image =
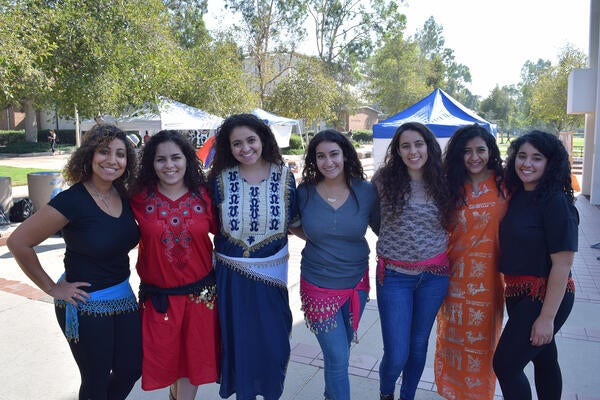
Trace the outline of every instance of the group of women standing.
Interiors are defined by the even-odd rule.
[[[447,145],[445,160],[434,134],[421,123],[406,123],[398,129],[388,149],[383,166],[368,183],[354,147],[344,135],[331,129],[317,133],[309,143],[300,186],[284,163],[273,134],[266,124],[249,113],[226,118],[216,138],[214,162],[206,178],[189,142],[176,131],[161,131],[146,142],[137,175],[135,153],[122,131],[106,124],[93,127],[68,163],[64,173],[72,185],[22,224],[9,238],[8,246],[27,276],[55,299],[57,317],[81,373],[80,399],[125,399],[140,375],[144,391],[168,387],[170,399],[194,399],[200,384],[218,381],[222,398],[275,400],[281,397],[290,354],[289,338],[292,322],[287,289],[288,234],[292,231],[307,242],[302,252],[300,292],[305,321],[322,348],[326,400],[350,400],[349,355],[369,293],[369,246],[364,236],[369,226],[378,235],[376,285],[384,349],[379,371],[381,400],[394,400],[395,384],[401,374],[400,400],[413,400],[425,365],[430,333],[437,315],[437,341],[434,370],[438,393],[449,399],[492,399],[497,374],[505,399],[529,399],[532,393],[522,368],[533,360],[539,399],[560,399],[561,383],[554,335],[564,323],[573,304],[573,285],[569,272],[577,246],[577,220],[567,154],[556,137],[538,131],[513,141],[505,173],[494,137],[477,125],[460,128]],[[66,243],[64,276],[55,283],[42,268],[33,247],[61,229]],[[139,307],[129,283],[128,253],[138,243]],[[509,319],[501,336],[504,291]]]

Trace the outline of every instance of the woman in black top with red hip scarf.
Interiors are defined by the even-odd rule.
[[[504,274],[506,285],[505,293],[507,310],[509,318],[503,331],[494,356],[494,368],[505,400],[527,400],[532,398],[530,385],[523,370],[529,362],[533,362],[537,395],[540,400],[561,399],[562,381],[554,336],[566,321],[574,302],[574,285],[570,271],[578,244],[578,213],[575,207],[568,154],[557,136],[538,131],[533,131],[514,140],[509,149],[505,183],[511,195],[508,210],[500,225],[500,244],[501,252],[499,270]]]

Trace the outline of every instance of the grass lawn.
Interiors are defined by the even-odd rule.
[[[0,176],[6,176],[11,178],[11,186],[18,186],[27,185],[27,174],[31,172],[37,172],[56,171],[54,170],[41,169],[33,168],[24,168],[5,166],[0,166]]]

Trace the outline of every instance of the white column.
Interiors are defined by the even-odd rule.
[[[592,165],[587,164],[591,171],[589,178],[590,186],[590,204],[600,205],[600,67],[600,0],[591,0],[590,11],[590,67],[596,72],[596,91],[595,114],[586,116],[586,136],[590,137],[585,142],[586,149],[584,157],[590,157],[592,160]],[[588,135],[588,123],[593,129]],[[586,150],[589,143],[590,151]]]

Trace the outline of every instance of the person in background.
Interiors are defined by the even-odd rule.
[[[300,290],[303,309],[307,325],[316,336],[323,354],[325,385],[324,398],[331,400],[350,400],[350,387],[348,371],[351,342],[357,339],[357,328],[370,290],[368,273],[369,247],[365,237],[367,227],[371,226],[377,233],[379,223],[377,193],[373,186],[365,180],[363,169],[355,149],[345,136],[334,130],[324,130],[315,135],[309,143],[305,159],[302,182],[297,191],[303,231],[300,235],[306,237],[306,244],[302,252]]]
[[[64,176],[71,187],[55,196],[50,202],[21,224],[10,236],[7,243],[17,262],[29,278],[41,289],[54,298],[57,319],[63,331],[79,369],[82,380],[78,399],[125,399],[141,374],[141,328],[137,301],[129,283],[130,270],[128,252],[137,245],[139,238],[138,228],[126,197],[126,190],[135,170],[135,154],[124,133],[112,125],[95,125],[84,137],[82,146],[73,153],[64,170]],[[66,246],[64,261],[65,274],[56,282],[45,272],[34,250],[36,246],[61,229]]]
[[[212,263],[212,243],[208,233],[216,233],[216,222],[206,185],[206,180],[192,146],[186,138],[176,131],[166,130],[157,133],[144,145],[135,193],[131,200],[131,205],[140,229],[140,241],[136,268],[141,279],[140,294],[143,351],[142,370],[142,389],[153,390],[173,385],[169,395],[171,399],[194,400],[199,385],[217,381],[220,346],[216,297],[216,281]]]
[[[292,320],[287,291],[288,228],[299,225],[294,175],[284,164],[271,128],[252,114],[235,114],[226,119],[220,127],[215,142],[215,156],[208,176],[219,224],[214,240],[222,349],[220,384],[220,396],[228,399],[234,392],[237,400],[250,400],[259,395],[268,400],[281,398],[290,352],[289,336],[291,332]]]
[[[378,241],[376,245],[378,261],[377,272],[377,296],[384,347],[384,353],[379,367],[380,385],[380,399],[393,400],[396,382],[402,372],[401,400],[413,400],[424,368],[430,332],[448,287],[450,268],[446,254],[450,209],[450,200],[442,164],[440,147],[433,133],[425,125],[409,121],[398,128],[387,150],[384,164],[375,174],[373,181],[378,191],[380,200],[381,224]]]
[[[496,380],[492,367],[492,358],[502,327],[504,303],[503,298],[504,283],[498,271],[499,252],[498,227],[508,205],[503,182],[502,159],[494,136],[480,126],[475,124],[459,128],[450,139],[446,148],[444,163],[452,204],[455,208],[453,213],[447,254],[449,259],[452,273],[447,294],[437,318],[436,352],[434,365],[435,379],[438,393],[446,398],[455,400],[468,399],[493,400]]]
[[[505,400],[527,400],[532,398],[530,385],[524,371],[526,364],[533,361],[537,398],[545,400],[560,400],[562,393],[562,379],[554,336],[566,321],[573,306],[575,288],[570,271],[578,244],[578,228],[579,218],[572,189],[569,157],[560,140],[554,135],[539,131],[533,131],[514,140],[509,148],[505,182],[511,197],[507,212],[500,225],[500,257],[499,270],[503,273],[506,284],[505,297],[508,318],[494,355],[493,365]]]
[[[54,155],[55,151],[56,142],[57,140],[57,136],[54,130],[52,128],[49,132],[48,140],[49,140],[50,145],[52,154]]]

